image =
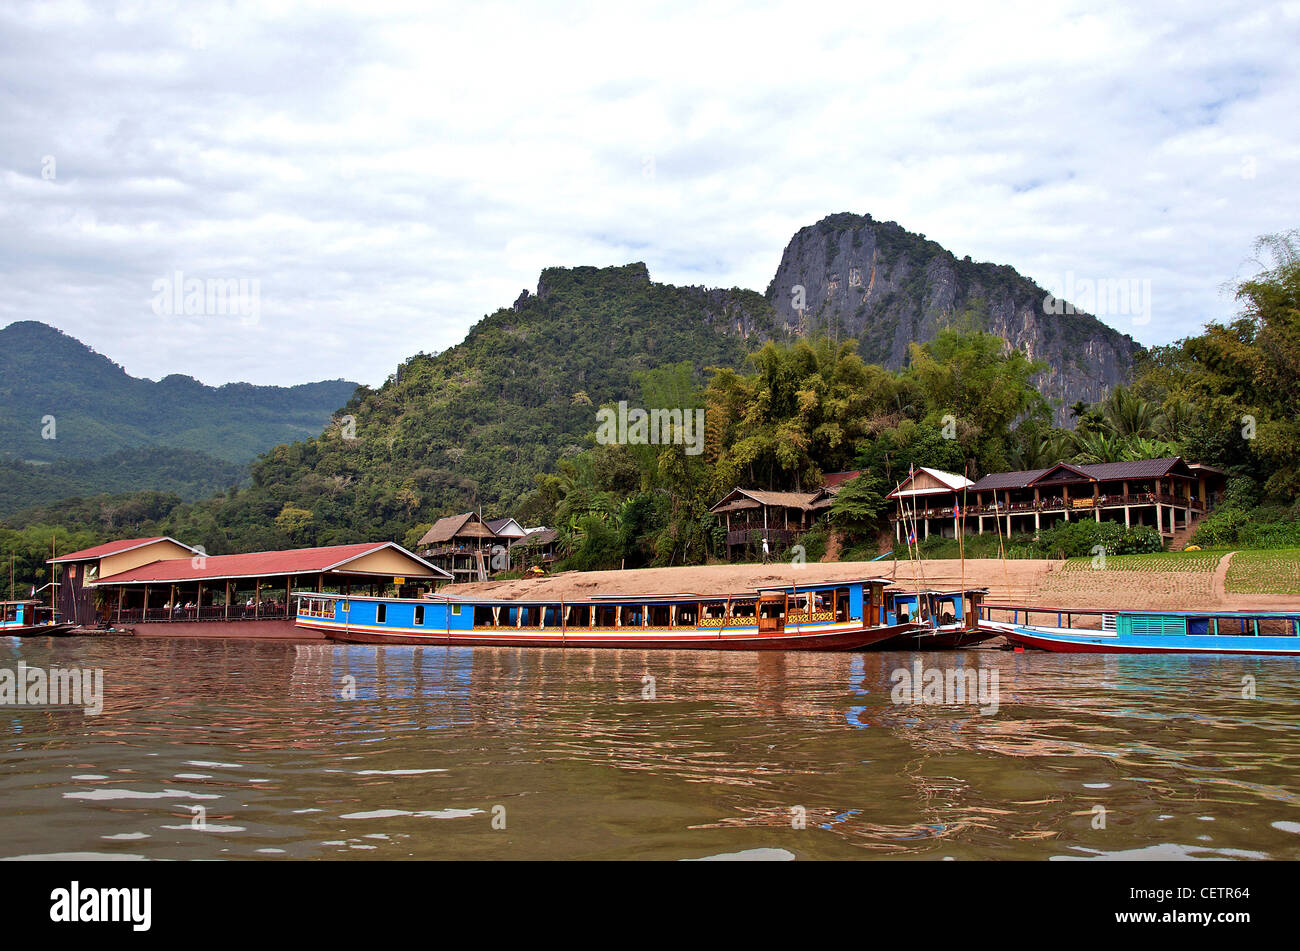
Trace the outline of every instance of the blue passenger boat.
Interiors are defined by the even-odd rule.
[[[1300,612],[1230,611],[1125,611],[1113,612],[1083,611],[1057,612],[1057,626],[1031,625],[1020,620],[1019,609],[1011,622],[982,620],[983,625],[1004,634],[1013,644],[1056,652],[1081,653],[1140,653],[1255,654],[1300,655]],[[1035,613],[1052,613],[1042,609],[1034,609]],[[1061,626],[1061,615],[1066,617],[1066,626]]]
[[[988,588],[946,591],[910,591],[900,588],[885,591],[886,597],[892,601],[891,617],[896,624],[912,623],[914,627],[883,647],[891,649],[947,650],[964,648],[999,636],[1002,631],[981,625],[980,606],[988,592]]]
[[[648,582],[637,593],[572,595],[574,584],[548,586],[546,578],[512,591],[487,585],[454,586],[471,590],[463,594],[435,593],[419,598],[378,598],[297,591],[297,625],[341,641],[393,644],[444,644],[486,646],[684,648],[722,650],[782,650],[847,651],[867,648],[909,631],[913,622],[896,620],[884,594],[888,578],[801,583],[783,582],[736,587],[725,594],[657,590]],[[707,574],[709,569],[664,569],[686,574],[645,576],[671,582]],[[622,586],[641,572],[621,572]]]

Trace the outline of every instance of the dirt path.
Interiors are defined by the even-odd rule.
[[[1212,579],[1212,592],[1214,597],[1221,601],[1226,601],[1228,596],[1226,590],[1226,579],[1232,559],[1237,552],[1231,551],[1224,555],[1220,560],[1217,566]]]

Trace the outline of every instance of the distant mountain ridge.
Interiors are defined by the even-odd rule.
[[[358,384],[337,380],[286,387],[234,383],[212,388],[188,376],[171,375],[157,382],[129,376],[122,367],[67,334],[37,321],[17,321],[0,330],[0,455],[12,459],[46,462],[73,459],[92,459],[135,447],[167,446],[199,452],[241,466],[278,443],[302,439],[320,432],[335,410],[349,399]],[[43,438],[46,417],[53,417],[53,439]]]
[[[799,230],[787,245],[766,295],[790,333],[824,332],[832,336],[857,338],[862,358],[896,370],[906,365],[909,343],[929,341],[947,323],[969,313],[978,328],[996,334],[1048,367],[1034,382],[1041,393],[1054,403],[1058,423],[1068,421],[1068,407],[1077,401],[1094,402],[1103,398],[1114,385],[1130,380],[1136,355],[1143,349],[1133,339],[1086,313],[1048,314],[1042,304],[1049,293],[1011,267],[960,259],[938,244],[891,222],[877,222],[869,216],[841,212]]]

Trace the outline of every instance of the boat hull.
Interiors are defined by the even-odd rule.
[[[751,651],[760,650],[841,652],[867,649],[909,632],[913,625],[900,625],[832,630],[787,631],[759,634],[752,629],[732,632],[703,630],[686,632],[570,631],[552,633],[543,631],[511,632],[477,629],[436,633],[391,631],[385,632],[342,628],[332,625],[315,627],[334,640],[352,643],[461,646],[525,646],[540,647],[731,650]],[[299,618],[299,626],[312,627]]]
[[[69,623],[51,624],[23,625],[0,628],[0,636],[16,636],[23,637],[46,636],[62,636],[67,634],[77,627],[76,623],[68,622]]]
[[[1017,646],[1062,653],[1161,654],[1188,654],[1300,656],[1300,644],[1275,643],[1282,638],[1262,637],[1216,637],[1212,643],[1188,643],[1189,637],[1169,638],[1165,644],[1121,640],[1117,637],[1093,634],[1068,634],[1021,627],[1016,627],[1004,632],[1007,639]]]
[[[955,650],[972,646],[1002,635],[1002,631],[981,626],[971,630],[963,625],[947,625],[934,629],[924,629],[900,638],[897,646],[901,649],[924,650]]]

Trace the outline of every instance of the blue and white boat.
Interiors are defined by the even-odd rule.
[[[1300,655],[1300,612],[1238,611],[1130,611],[1104,612],[1081,610],[1060,613],[1034,608],[1033,613],[1057,613],[1056,626],[1031,625],[1020,621],[1019,609],[1011,622],[982,620],[981,625],[1005,635],[1014,645],[1056,652],[1078,653],[1207,654],[1251,654]]]

